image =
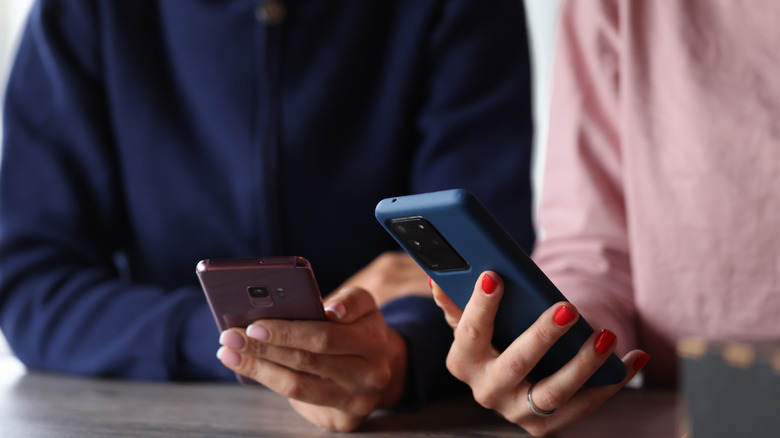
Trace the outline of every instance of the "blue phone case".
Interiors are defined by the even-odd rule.
[[[465,308],[472,294],[475,283],[483,271],[490,270],[497,272],[504,280],[505,292],[496,316],[493,343],[501,352],[537,320],[540,315],[556,302],[567,300],[474,195],[462,188],[437,192],[384,199],[377,204],[375,215],[381,224],[461,309]],[[579,319],[554,345],[531,372],[530,377],[539,380],[555,372],[576,355],[582,345],[594,331],[581,315]],[[420,242],[399,237],[398,233],[407,233],[397,225],[406,223],[422,228],[430,224],[438,233],[461,257],[460,261],[451,257],[441,266],[431,267],[431,260],[421,260],[427,257],[411,246],[421,245],[441,245],[442,242]],[[611,354],[605,363],[585,384],[590,386],[614,384],[622,381],[626,374],[626,367],[616,355]]]

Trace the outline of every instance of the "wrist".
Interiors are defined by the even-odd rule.
[[[394,329],[388,327],[388,345],[390,352],[390,358],[391,378],[386,387],[385,392],[378,407],[382,409],[390,409],[397,405],[403,398],[406,391],[408,375],[408,349],[404,338]]]

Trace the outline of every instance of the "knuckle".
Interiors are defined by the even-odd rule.
[[[321,352],[325,352],[330,351],[334,348],[335,344],[335,339],[329,330],[325,329],[315,334],[311,339],[311,347],[313,351]]]
[[[451,351],[448,355],[446,361],[446,366],[449,372],[456,378],[461,381],[468,383],[468,375],[467,368],[463,360],[462,361],[459,355]]]
[[[278,392],[285,397],[290,399],[301,400],[305,392],[305,388],[298,379],[292,378],[280,384],[279,387]]]
[[[496,394],[492,391],[485,390],[480,388],[472,388],[473,397],[480,405],[488,409],[494,409],[497,407],[496,398]]]
[[[249,377],[255,379],[259,376],[259,370],[257,369],[256,362],[254,359],[243,356],[241,362],[238,367],[233,370],[243,376]]]
[[[286,346],[290,344],[291,338],[289,331],[283,329],[279,327],[274,327],[270,332],[270,339],[267,340],[276,345],[282,346]]]
[[[563,390],[552,385],[552,382],[548,382],[546,387],[537,386],[534,390],[533,395],[533,399],[536,405],[545,410],[550,410],[559,408],[565,404],[569,397]]]
[[[596,399],[589,399],[585,405],[583,410],[583,414],[588,415],[589,415],[594,412],[600,408],[603,402],[602,400]]]
[[[371,345],[381,351],[385,351],[390,341],[390,334],[381,312],[375,312],[374,317],[374,322],[366,328],[366,333],[369,339],[371,339]]]
[[[387,281],[382,278],[382,274],[372,274],[371,280],[368,283],[357,286],[348,286],[338,292],[339,296],[338,299],[344,304],[347,309],[352,309],[349,313],[365,314],[365,310],[376,306],[376,301],[374,297],[368,290],[374,290]]]
[[[574,374],[580,377],[585,378],[589,377],[595,372],[596,372],[603,362],[604,358],[602,357],[598,357],[594,349],[583,347],[570,363],[573,367]]]
[[[575,374],[582,376],[587,376],[595,372],[598,368],[599,362],[597,362],[598,358],[593,358],[593,360],[588,360],[588,358],[580,357],[575,357],[573,364],[575,368]]]
[[[302,350],[295,350],[293,354],[293,359],[294,367],[299,370],[307,370],[316,369],[318,364],[318,356],[308,351]]]
[[[515,354],[502,356],[501,361],[503,372],[508,376],[516,380],[521,380],[525,378],[533,367],[533,363],[521,350]]]
[[[373,388],[384,388],[388,386],[391,380],[392,374],[389,365],[385,365],[374,369],[370,372],[366,374],[366,378],[364,383],[366,387]]]
[[[516,407],[509,412],[501,410],[496,411],[503,416],[506,420],[512,423],[520,426],[525,429],[525,424],[529,419],[529,413],[522,408],[518,408]],[[519,406],[525,406],[524,405],[517,405]]]
[[[371,395],[363,395],[365,396],[354,397],[351,402],[349,407],[349,411],[355,415],[362,416],[366,416],[372,413],[378,404],[379,400],[378,397]]]
[[[535,391],[534,393],[534,401],[541,407],[546,410],[556,409],[560,407],[564,404],[566,400],[559,395],[556,391],[545,391],[547,392],[540,393],[538,397]]]
[[[262,357],[266,355],[268,351],[268,347],[269,345],[263,342],[250,342],[250,354],[256,357]]]
[[[473,396],[475,401],[481,406],[487,409],[491,410],[495,408],[492,403],[490,399],[485,397],[481,392],[477,391],[473,391]]]
[[[483,336],[483,332],[477,327],[469,321],[462,318],[459,322],[457,328],[454,333],[455,341],[457,342],[460,340],[471,342],[481,339]]]
[[[363,300],[369,301],[369,300],[373,301],[373,296],[363,287],[355,286],[347,289],[347,294],[346,298],[353,306],[362,301]],[[388,277],[389,279],[389,274],[383,272],[381,273],[377,273],[375,278],[377,284],[382,284]]]
[[[255,378],[259,376],[261,371],[259,365],[258,360],[248,354],[239,354],[240,362],[236,365],[225,364],[226,366],[235,372],[244,376]]]
[[[551,344],[555,342],[559,336],[557,332],[553,329],[547,325],[542,324],[533,331],[537,340],[541,343],[546,345]]]
[[[377,312],[363,318],[359,326],[351,327],[351,332],[354,337],[355,345],[362,345],[362,347],[367,353],[386,352],[391,340],[389,330],[381,314]]]
[[[328,423],[324,427],[329,430],[337,432],[345,433],[354,431],[361,425],[361,419],[350,416],[344,415],[340,415],[335,418],[330,419]]]

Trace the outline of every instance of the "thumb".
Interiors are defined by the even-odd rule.
[[[378,310],[374,299],[369,292],[361,288],[353,286],[349,286],[341,289],[326,298],[323,303],[324,309],[328,320],[344,323],[351,323],[374,311]]]

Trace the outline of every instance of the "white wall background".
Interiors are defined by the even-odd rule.
[[[543,172],[547,139],[547,129],[549,116],[552,63],[555,27],[557,21],[559,4],[561,0],[524,0],[527,14],[528,29],[530,34],[531,52],[533,61],[534,99],[534,115],[536,124],[535,141],[535,160],[533,172],[533,178],[537,195],[535,198],[538,203]]]
[[[4,81],[7,70],[6,66],[15,51],[18,36],[23,26],[28,11],[32,4],[33,0],[0,0],[0,72]]]
[[[555,21],[560,0],[524,0],[527,12],[528,29],[530,33],[531,51],[534,63],[534,115],[537,127],[535,144],[536,150],[533,177],[538,192],[541,182],[547,131],[549,105],[550,77]],[[33,0],[0,0],[0,103],[4,97],[5,85],[10,65],[17,46],[20,33],[24,25],[25,19]],[[0,356],[9,351],[0,332]],[[0,122],[0,138],[2,138],[2,122]],[[0,117],[3,112],[0,106]]]
[[[17,47],[19,35],[24,25],[25,19],[33,0],[0,0],[0,102],[4,102],[5,87],[5,83],[7,79],[9,65]],[[2,138],[2,122],[0,122],[0,138]],[[2,114],[2,106],[0,106],[0,117]]]
[[[27,15],[33,0],[0,0],[0,102],[4,102],[5,86],[10,62],[15,52],[19,36]],[[0,357],[9,353],[10,351],[0,331]],[[2,138],[3,127],[0,121],[0,138]],[[0,105],[0,120],[2,120],[2,105]]]

